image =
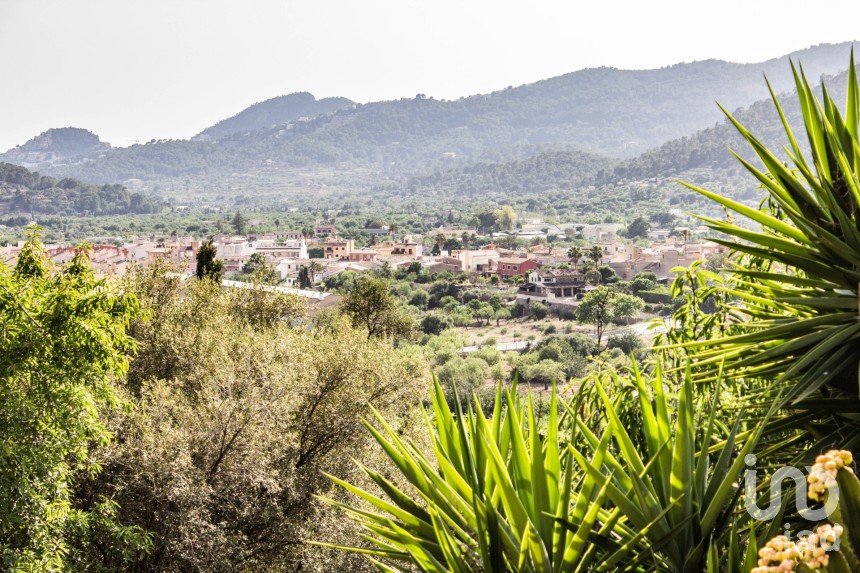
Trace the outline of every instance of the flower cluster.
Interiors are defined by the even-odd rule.
[[[798,565],[802,563],[814,571],[821,569],[827,566],[829,562],[828,550],[835,547],[843,531],[842,526],[825,524],[819,526],[815,532],[801,539],[796,543],[790,540],[784,535],[777,536],[769,541],[759,552],[758,566],[752,569],[750,573],[783,573],[795,571]]]
[[[830,488],[835,486],[837,473],[839,469],[844,468],[849,471],[852,471],[850,467],[853,460],[850,452],[842,450],[831,450],[824,454],[817,457],[814,465],[813,465],[807,478],[808,486],[808,497],[813,500],[818,501],[823,501],[825,492]]]

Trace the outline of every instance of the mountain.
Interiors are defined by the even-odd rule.
[[[138,193],[129,192],[126,188],[120,185],[88,185],[72,179],[59,180],[33,172],[23,167],[7,163],[0,163],[0,215],[18,214],[31,216],[37,214],[49,215],[88,216],[126,214],[159,213],[164,207],[163,203]]]
[[[23,165],[53,165],[77,160],[86,157],[91,158],[109,150],[111,146],[107,143],[101,141],[97,135],[85,129],[70,127],[64,128],[52,128],[1,155],[0,160]]]
[[[501,163],[482,162],[458,168],[439,171],[428,175],[411,177],[405,185],[405,190],[415,193],[427,189],[455,191],[459,194],[474,196],[500,191],[514,195],[536,193],[552,189],[571,190],[584,184],[590,184],[593,180],[614,169],[619,162],[608,157],[578,150],[541,153],[529,158]]]
[[[627,159],[712,125],[722,117],[713,102],[718,100],[730,109],[747,106],[768,95],[761,74],[766,73],[777,91],[791,89],[792,81],[788,58],[802,62],[811,77],[844,70],[851,44],[821,45],[756,64],[739,64],[715,60],[679,64],[654,70],[587,69],[527,85],[451,101],[442,101],[420,95],[415,98],[356,105],[307,119],[295,119],[272,126],[274,115],[268,117],[267,102],[245,110],[201,139],[164,141],[111,150],[87,162],[70,165],[46,165],[47,172],[94,182],[119,181],[134,178],[145,180],[209,177],[224,185],[225,175],[261,176],[273,181],[295,170],[322,168],[348,175],[354,169],[383,179],[447,169],[459,169],[475,163],[520,161],[548,148],[554,152],[571,150]],[[248,131],[244,126],[267,126]]]
[[[222,137],[236,133],[254,131],[273,127],[302,119],[309,119],[319,116],[354,107],[356,103],[348,99],[340,97],[325,98],[317,100],[313,95],[307,92],[301,92],[277,97],[253,105],[227,119],[223,120],[204,130],[192,139],[207,141],[216,140]]]
[[[747,159],[755,161],[754,155],[732,124],[724,116],[722,121],[692,134],[668,141],[633,158],[612,162],[605,158],[583,156],[581,152],[545,152],[523,161],[480,164],[458,169],[441,170],[428,175],[412,177],[403,186],[412,192],[438,190],[472,195],[492,192],[500,188],[513,190],[517,193],[539,193],[549,190],[569,190],[585,186],[630,186],[639,189],[663,186],[667,179],[690,175],[696,177],[682,177],[738,183],[737,179],[745,176],[739,163],[728,151],[732,149]],[[767,98],[733,111],[732,115],[771,149],[777,151],[788,144],[781,121],[771,99]],[[778,95],[784,112],[802,147],[806,147],[800,109],[795,90]],[[823,79],[828,90],[840,104],[844,104],[847,85],[847,71]],[[743,189],[750,196],[756,195],[751,189]]]

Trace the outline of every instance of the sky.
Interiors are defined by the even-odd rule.
[[[820,43],[857,40],[860,2],[845,0],[723,0],[716,2],[681,0],[603,0],[590,2],[563,0],[0,0],[0,151],[15,146],[51,127],[85,127],[117,147],[161,138],[186,138],[258,101],[302,90],[318,96],[344,96],[360,102],[411,97],[418,93],[449,99],[531,82],[588,67],[650,68],[711,58],[740,62],[757,62]]]

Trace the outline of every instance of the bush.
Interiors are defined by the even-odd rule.
[[[441,333],[452,326],[451,320],[446,316],[436,313],[427,313],[421,321],[420,326],[422,332],[432,335],[437,335]]]
[[[450,405],[454,405],[454,388],[462,400],[471,395],[475,390],[481,387],[489,377],[489,367],[487,363],[479,358],[471,356],[466,359],[458,357],[450,360],[439,369],[438,378],[445,391],[446,397]]]
[[[494,347],[484,347],[470,354],[470,356],[483,360],[488,366],[493,366],[499,363],[501,359],[501,352]]]
[[[632,332],[627,331],[609,337],[607,344],[608,348],[613,349],[619,349],[626,355],[634,354],[641,350],[645,345],[644,341],[639,336]]]
[[[561,383],[565,381],[565,375],[562,367],[559,363],[552,360],[542,360],[534,364],[529,364],[523,365],[520,371],[520,377],[521,381],[531,384],[540,384],[549,385],[555,382]]]
[[[557,329],[555,325],[548,325],[544,330],[544,334],[547,335],[555,334],[557,331]]]
[[[558,312],[559,318],[566,321],[573,321],[576,319],[575,312],[572,310],[567,309],[563,309]]]
[[[637,296],[647,303],[656,304],[668,304],[672,303],[673,299],[668,289],[664,289],[660,290],[644,290],[637,293]]]
[[[417,289],[414,293],[410,299],[409,304],[423,310],[427,308],[429,301],[429,295],[425,290]]]
[[[644,291],[650,291],[655,289],[657,285],[656,281],[646,278],[639,276],[631,282],[630,287],[634,294]]]
[[[549,308],[545,303],[535,302],[530,305],[531,314],[535,319],[540,320],[545,319],[549,312]]]

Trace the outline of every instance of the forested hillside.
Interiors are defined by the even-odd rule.
[[[163,207],[162,203],[138,193],[131,192],[122,185],[89,185],[73,179],[58,180],[9,163],[0,163],[0,214],[92,215],[139,214],[159,212]]]
[[[21,164],[52,164],[78,160],[84,157],[92,158],[110,149],[110,145],[101,141],[97,135],[88,130],[74,127],[50,129],[1,155],[0,160]]]
[[[523,161],[481,164],[459,169],[441,170],[429,175],[411,178],[404,186],[411,191],[432,189],[453,191],[459,193],[477,194],[506,189],[519,193],[537,193],[547,190],[567,190],[589,185],[598,186],[621,184],[627,182],[671,178],[694,169],[702,174],[719,170],[739,171],[737,162],[726,150],[730,148],[745,156],[750,156],[751,152],[741,136],[726,118],[719,123],[690,135],[669,141],[634,158],[614,162],[608,159],[577,152],[545,152]],[[771,99],[763,99],[749,106],[733,111],[733,116],[774,150],[787,143],[781,121]],[[794,129],[799,129],[802,123],[800,108],[797,102],[796,91],[781,96],[785,115]],[[837,102],[844,104],[848,73],[843,72],[825,79],[828,90]],[[801,137],[800,144],[805,147],[805,141]]]
[[[715,60],[679,64],[654,70],[587,69],[526,85],[445,102],[420,94],[414,98],[365,104],[301,121],[295,120],[270,127],[276,120],[299,112],[278,98],[259,104],[208,130],[210,134],[220,134],[217,141],[164,141],[115,150],[82,164],[50,168],[51,173],[96,182],[121,181],[132,177],[147,180],[207,175],[281,173],[285,170],[322,166],[346,170],[355,168],[396,175],[462,167],[479,161],[518,160],[534,155],[539,147],[571,147],[617,157],[629,157],[718,122],[721,114],[712,101],[718,100],[731,109],[747,105],[768,96],[760,75],[766,73],[777,91],[789,90],[793,82],[786,56],[756,64],[738,64]],[[819,45],[790,55],[803,62],[811,77],[843,70],[849,44]]]
[[[346,98],[338,97],[316,99],[311,93],[302,92],[276,97],[253,105],[233,116],[217,123],[198,134],[194,139],[207,140],[214,140],[233,133],[264,129],[304,118],[308,119],[353,107],[356,103]]]

